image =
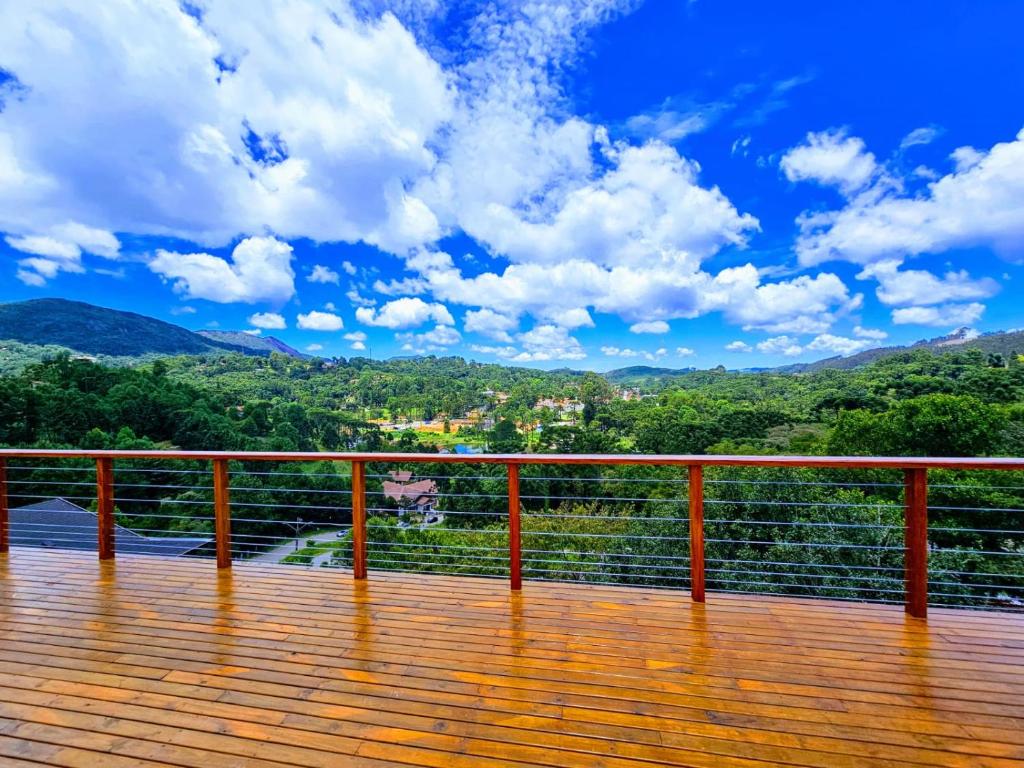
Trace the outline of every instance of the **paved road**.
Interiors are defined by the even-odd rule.
[[[268,563],[277,563],[295,552],[295,539],[293,538],[280,545],[268,551],[249,559],[249,562]],[[341,530],[347,531],[349,529],[335,529],[313,535],[299,535],[299,549],[303,548],[308,540],[321,541],[337,541],[337,533]],[[317,559],[322,556],[316,556],[313,564],[318,564]],[[328,559],[331,553],[327,553]]]

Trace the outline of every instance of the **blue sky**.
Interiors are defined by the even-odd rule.
[[[1024,60],[1018,50],[1024,10],[1020,2],[798,2],[557,0],[520,4],[282,0],[275,2],[126,2],[113,13],[108,3],[12,3],[0,34],[0,302],[56,295],[147,314],[191,327],[259,331],[324,356],[446,354],[532,366],[606,369],[633,364],[738,368],[809,360],[942,334],[963,325],[984,331],[1024,327],[1018,288],[1024,274]]]

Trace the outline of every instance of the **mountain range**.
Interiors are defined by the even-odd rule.
[[[20,302],[0,304],[0,340],[10,340],[37,346],[59,346],[84,355],[127,357],[190,355],[231,352],[265,356],[275,351],[301,358],[300,353],[273,337],[256,337],[240,332],[191,331],[179,326],[146,316],[63,299],[45,298]]]
[[[956,348],[974,348],[990,354],[1000,354],[1006,357],[1010,355],[1024,353],[1024,330],[1002,331],[982,334],[968,327],[962,327],[949,334],[931,339],[920,340],[910,345],[873,348],[845,357],[837,356],[810,363],[785,366],[778,370],[785,372],[812,372],[828,368],[845,369],[855,368],[894,354],[921,349],[941,353]]]
[[[265,356],[275,352],[298,358],[309,358],[273,336],[258,336],[240,331],[191,330],[147,316],[64,299],[46,298],[0,304],[0,339],[38,347],[61,347],[80,354],[124,359],[163,356],[236,353]],[[782,373],[807,373],[830,368],[851,369],[894,354],[921,349],[938,353],[954,348],[975,348],[987,353],[1006,356],[1024,352],[1024,330],[1003,331],[983,334],[968,328],[961,328],[948,335],[918,341],[910,345],[873,348],[846,357],[836,356],[809,363],[794,364],[766,370]],[[625,386],[637,386],[694,373],[694,368],[675,369],[646,366],[631,366],[607,372],[604,376],[614,383]]]

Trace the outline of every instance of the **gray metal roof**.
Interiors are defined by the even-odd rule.
[[[9,522],[10,544],[14,546],[85,550],[97,550],[97,515],[61,498],[54,498],[9,510]],[[115,525],[115,553],[145,554],[175,557],[189,553],[212,541],[212,537],[164,537],[144,536],[120,525]]]

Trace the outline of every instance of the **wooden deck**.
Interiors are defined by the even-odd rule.
[[[700,766],[1020,766],[1024,760],[1024,616],[934,609],[927,622],[904,617],[903,608],[710,594],[707,606],[694,605],[686,595],[635,589],[530,583],[514,598],[505,581],[373,573],[361,584],[344,574],[242,564],[219,575],[211,563],[136,556],[100,564],[88,553],[17,550],[0,557],[0,766],[49,765],[114,768],[132,765],[221,766],[594,766],[673,765]]]

